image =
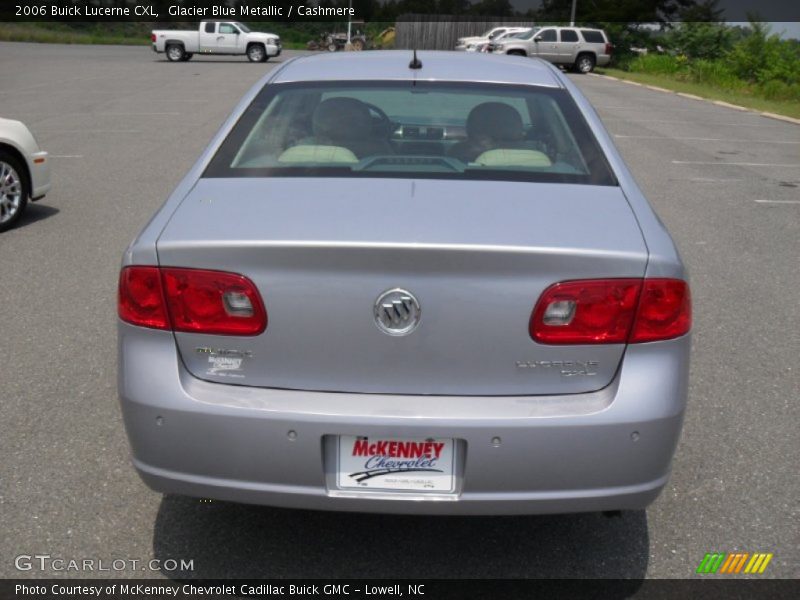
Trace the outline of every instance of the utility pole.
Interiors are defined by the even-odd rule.
[[[570,26],[575,26],[576,5],[577,1],[578,0],[572,0],[571,15]]]
[[[352,0],[349,0],[348,20],[347,29],[347,45],[351,44],[351,34],[352,4]],[[574,5],[573,7],[573,14],[574,12]]]

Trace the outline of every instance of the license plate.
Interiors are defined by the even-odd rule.
[[[449,493],[455,491],[454,439],[429,438],[421,439],[339,436],[338,453],[337,486],[341,489],[404,491]]]

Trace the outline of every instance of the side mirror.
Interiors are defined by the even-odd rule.
[[[542,36],[535,36],[534,38],[534,42],[539,42],[543,40]]]

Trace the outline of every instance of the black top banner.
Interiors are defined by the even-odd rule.
[[[795,0],[611,0],[480,0],[162,0],[5,0],[0,5],[0,21],[13,22],[57,21],[64,22],[182,22],[204,20],[273,21],[383,21],[440,19],[444,16],[454,19],[483,21],[521,18],[550,23],[570,21],[574,4],[577,23],[618,22],[655,22],[690,21],[744,22],[749,19],[778,22],[800,21],[800,2]]]

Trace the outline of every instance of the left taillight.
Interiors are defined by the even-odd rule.
[[[123,268],[120,274],[118,289],[118,314],[122,320],[135,325],[158,329],[170,329],[160,272],[158,267],[133,266]]]
[[[267,327],[267,314],[260,295],[252,281],[241,275],[226,272],[184,268],[131,266],[123,268],[120,275],[118,309],[120,318],[126,322],[145,327],[206,334],[248,336],[261,334]]]

